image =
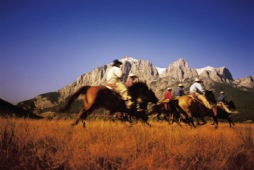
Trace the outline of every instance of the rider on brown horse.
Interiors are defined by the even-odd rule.
[[[175,92],[175,99],[179,99],[179,97],[185,95],[183,87],[184,87],[183,84],[180,83],[176,89]]]
[[[131,101],[132,97],[128,94],[128,90],[125,85],[121,82],[121,77],[122,79],[123,74],[120,68],[120,67],[122,64],[123,63],[118,60],[114,60],[112,66],[112,67],[109,71],[107,75],[107,85],[111,86],[114,89],[119,92],[123,100],[127,102],[126,103],[127,108],[131,108],[134,103],[134,102]]]
[[[201,84],[202,82],[203,81],[198,78],[196,78],[195,81],[195,83],[191,85],[190,90],[190,94],[195,97],[197,97],[201,102],[202,100],[202,102],[206,108],[210,110],[212,109],[212,110],[214,114],[214,116],[217,116],[217,110],[215,106],[217,105],[211,105],[206,98],[204,94],[205,90],[203,88]]]

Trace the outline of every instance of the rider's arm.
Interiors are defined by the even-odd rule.
[[[202,93],[204,94],[205,92],[201,84],[196,84],[196,88]]]
[[[122,78],[123,74],[120,68],[115,68],[115,74],[118,78]]]

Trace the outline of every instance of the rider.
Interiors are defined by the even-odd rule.
[[[183,84],[180,83],[175,91],[175,99],[177,99],[181,96],[185,95],[183,87],[184,87]]]
[[[121,77],[122,79],[123,74],[120,68],[120,67],[122,64],[123,63],[118,60],[114,60],[112,66],[109,71],[107,75],[107,84],[108,84],[114,87],[115,90],[119,92],[123,100],[125,100],[126,105],[128,109],[135,103],[130,100],[132,99],[131,97],[128,93],[128,91],[125,85],[121,82]]]
[[[125,81],[125,86],[128,87],[130,87],[134,85],[132,84],[138,81],[138,76],[132,73],[130,73],[128,77],[126,83]],[[140,104],[138,104],[142,101],[139,97],[137,100],[137,106],[136,107],[138,111],[142,111],[141,107],[140,109]]]
[[[205,95],[205,90],[203,88],[201,84],[202,82],[203,81],[198,78],[196,78],[194,83],[192,84],[190,88],[190,92],[191,94],[196,96],[198,99],[202,101],[206,108],[210,110],[211,108],[215,116],[217,116],[217,110],[214,104],[213,107],[208,101],[205,96],[204,93]]]
[[[137,81],[138,76],[132,73],[130,73],[127,80],[125,84],[127,88],[128,87],[130,87],[134,84],[133,83]]]
[[[232,113],[231,109],[230,111],[227,105],[228,102],[226,97],[224,91],[221,91],[220,94],[219,98],[218,96],[218,101],[217,106],[221,107],[228,113]]]
[[[169,103],[172,99],[173,101],[172,93],[171,95],[172,88],[169,87],[164,95],[164,101],[163,99],[164,106],[166,110],[169,110]]]

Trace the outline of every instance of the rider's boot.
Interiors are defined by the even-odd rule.
[[[127,109],[129,109],[133,106],[134,102],[133,102],[129,99],[126,101],[125,101]]]

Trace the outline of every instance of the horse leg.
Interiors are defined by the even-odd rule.
[[[215,124],[215,128],[218,128],[218,124],[217,113],[217,109],[218,108],[214,107],[212,109],[214,116],[213,114],[213,119]]]
[[[146,125],[149,125],[147,126],[151,127],[151,124],[147,121],[145,121]]]
[[[200,125],[205,125],[206,124],[206,120],[205,122],[204,117],[203,117],[198,118],[197,116],[197,124]],[[202,122],[201,124],[199,121],[200,119]]]
[[[182,117],[184,122],[185,122],[192,127],[196,128],[195,123],[194,125],[193,116],[192,118],[191,114],[187,113],[188,114],[183,116],[185,117]]]
[[[192,116],[191,116],[189,117],[188,118],[191,126],[192,125],[195,129],[196,127],[194,123],[193,118]]]
[[[186,115],[187,113],[186,118],[187,120],[189,125],[194,127],[195,129],[196,127],[194,123],[192,114],[190,110],[188,110],[190,109],[186,110]]]
[[[73,126],[77,125],[80,120],[82,120],[83,126],[85,129],[86,125],[85,121],[88,116],[89,114],[90,116],[91,110],[89,110],[81,109],[81,110],[76,120],[72,125]]]
[[[229,126],[232,127],[234,126],[234,124],[231,118],[232,117],[228,117]]]
[[[232,127],[231,123],[230,118],[227,119],[229,123],[230,128],[231,127]]]
[[[200,125],[199,118],[200,117],[196,117],[197,125]]]
[[[160,112],[159,112],[156,117],[157,117],[157,118],[161,123],[162,121],[160,118],[160,117],[162,113]]]
[[[86,110],[85,109],[81,109],[76,120],[74,120],[76,121],[72,123],[72,126],[74,126],[78,124],[78,123],[81,119],[85,120],[87,116]]]
[[[146,113],[146,111],[141,111],[140,115],[141,113],[141,116],[140,117],[142,121],[146,124],[151,127],[151,125],[148,121],[149,118],[148,117]]]
[[[169,114],[169,124],[173,124],[174,120],[174,116],[172,112],[171,115],[169,112],[168,116]]]

